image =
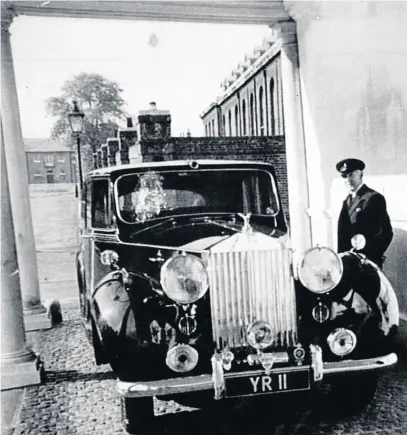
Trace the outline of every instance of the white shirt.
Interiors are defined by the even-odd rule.
[[[350,194],[353,200],[355,198],[356,194],[359,190],[364,184],[363,181],[358,188],[354,191],[350,193]]]

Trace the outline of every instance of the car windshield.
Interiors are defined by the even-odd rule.
[[[237,169],[229,170],[217,170],[165,171],[157,172],[153,171],[121,176],[116,183],[116,193],[119,215],[121,219],[129,223],[138,222],[143,222],[147,220],[184,214],[209,213],[250,213],[260,215],[275,215],[278,211],[278,202],[273,178],[269,172],[262,170],[241,170]]]

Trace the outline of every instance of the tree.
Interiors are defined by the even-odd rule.
[[[73,100],[77,101],[79,106],[86,115],[81,136],[81,151],[84,173],[91,169],[92,154],[101,144],[105,143],[108,137],[112,137],[117,127],[117,123],[124,115],[123,107],[125,103],[121,95],[123,91],[116,82],[108,80],[100,74],[92,73],[80,73],[64,83],[61,89],[61,96],[53,97],[46,100],[46,108],[48,115],[57,118],[52,129],[52,136],[66,139],[72,136],[68,119],[68,115],[73,109]],[[73,145],[73,141],[65,141]]]

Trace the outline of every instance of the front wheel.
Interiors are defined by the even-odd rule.
[[[153,432],[155,420],[153,398],[149,397],[139,398],[134,399],[128,398],[122,398],[121,400],[122,418],[125,430],[130,434],[147,434]]]
[[[355,415],[361,412],[370,404],[374,397],[377,386],[377,373],[356,373],[350,375],[340,376],[331,382],[331,391],[334,404],[338,407],[338,411],[344,414],[351,415]]]

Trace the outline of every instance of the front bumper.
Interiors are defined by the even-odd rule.
[[[156,381],[142,382],[128,382],[118,381],[117,386],[117,390],[120,396],[130,398],[154,396],[163,396],[175,394],[186,393],[214,389],[214,384],[212,374],[206,374],[204,375],[169,379]],[[323,362],[323,376],[352,372],[361,372],[378,370],[395,365],[398,359],[396,353],[391,353],[384,356],[369,359],[355,360],[351,360],[336,362]],[[264,374],[264,368],[259,370],[247,371],[239,373],[224,373],[224,378],[240,376],[258,376]],[[310,366],[276,368],[271,370],[271,373],[275,373],[291,371],[307,368],[311,369]]]

